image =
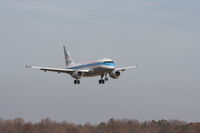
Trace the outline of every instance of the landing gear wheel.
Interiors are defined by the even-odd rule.
[[[99,84],[104,84],[106,82],[103,80],[99,80]]]
[[[101,75],[101,79],[99,80],[99,84],[104,84],[106,80],[107,82],[108,79],[106,74],[105,77],[106,75],[105,80],[103,80],[104,76],[104,75],[105,74]]]
[[[74,80],[74,84],[80,84],[80,80]]]

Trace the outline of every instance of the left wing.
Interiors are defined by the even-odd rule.
[[[48,71],[62,73],[66,73],[71,74],[75,71],[77,71],[77,70],[82,72],[85,73],[89,72],[89,70],[84,70],[72,69],[58,68],[44,67],[30,66],[26,65],[26,68],[30,68],[39,69],[45,71],[45,72]]]
[[[117,68],[114,70],[118,71],[122,71],[122,72],[126,70],[126,69],[135,68],[139,68],[139,66],[137,65],[133,66],[132,66],[120,68]]]

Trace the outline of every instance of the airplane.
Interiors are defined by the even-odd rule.
[[[66,67],[64,68],[58,68],[44,67],[32,66],[26,65],[26,69],[27,68],[39,69],[45,72],[49,71],[51,72],[64,73],[71,75],[71,76],[74,80],[74,84],[80,84],[80,79],[84,77],[89,77],[100,76],[99,84],[104,84],[106,80],[107,82],[108,80],[108,74],[111,78],[116,79],[117,79],[120,77],[121,73],[128,69],[132,68],[136,68],[140,67],[138,65],[126,67],[118,68],[116,68],[116,65],[113,60],[109,59],[110,58],[105,58],[92,61],[80,63],[75,64],[68,50],[66,50],[65,46],[63,46],[65,59]]]

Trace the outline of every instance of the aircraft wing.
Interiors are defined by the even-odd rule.
[[[70,74],[74,72],[74,71],[78,71],[76,70],[78,69],[72,69],[58,68],[44,67],[30,66],[26,65],[26,68],[31,68],[43,70],[44,72],[48,71],[62,73],[66,73]],[[90,72],[88,71],[90,70],[77,70],[83,72],[84,73]]]
[[[119,68],[114,69],[117,71],[122,71],[122,72],[126,70],[126,69],[135,68],[139,68],[139,66],[138,65],[132,66],[131,66]]]

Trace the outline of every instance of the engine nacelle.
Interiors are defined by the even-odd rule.
[[[121,73],[119,72],[121,71],[114,71],[116,70],[113,71],[110,73],[109,74],[110,77],[114,79],[120,78],[119,77]]]
[[[81,79],[79,78],[83,77],[84,73],[81,71],[75,71],[72,73],[72,77],[76,79]]]

